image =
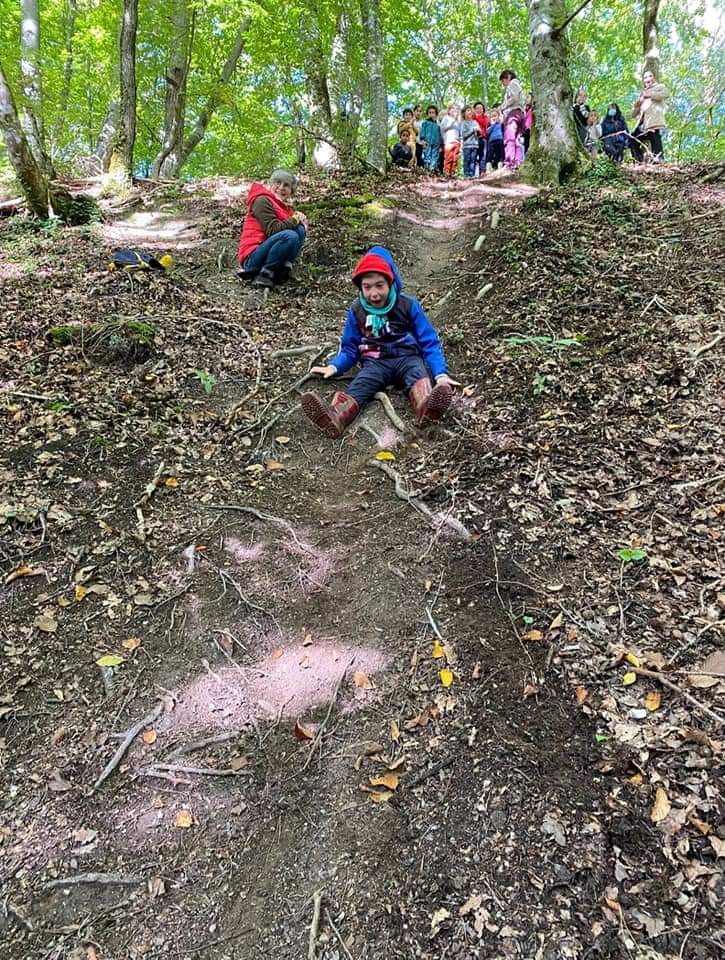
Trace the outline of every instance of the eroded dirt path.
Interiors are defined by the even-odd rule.
[[[134,296],[158,328],[157,354],[143,364],[102,362],[72,346],[46,359],[45,384],[59,395],[27,416],[20,374],[15,381],[17,438],[3,474],[14,494],[3,503],[26,568],[4,585],[7,729],[3,743],[7,803],[1,832],[6,909],[0,919],[12,958],[297,958],[306,954],[315,893],[324,895],[315,948],[317,958],[568,957],[633,955],[618,916],[617,882],[645,839],[625,826],[611,778],[616,762],[603,756],[595,716],[578,703],[563,665],[579,643],[574,617],[558,617],[557,599],[571,575],[568,554],[544,548],[522,573],[520,544],[541,521],[536,505],[514,523],[499,500],[469,496],[468,485],[489,475],[519,507],[521,474],[499,473],[530,441],[510,402],[484,407],[486,373],[476,368],[478,328],[461,327],[461,316],[493,273],[496,249],[482,263],[470,254],[479,233],[496,236],[492,210],[514,222],[530,191],[503,179],[481,186],[426,184],[368,216],[322,223],[310,246],[311,273],[284,299],[255,304],[220,267],[232,246],[207,219],[188,229],[208,239],[192,252],[179,237],[177,281],[166,284],[88,276],[81,296],[119,315]],[[302,418],[292,386],[339,332],[352,259],[372,241],[391,247],[411,293],[422,298],[467,384],[451,423],[423,433],[416,431],[402,397],[392,398],[406,429],[402,434],[375,403],[339,443],[315,436]],[[392,451],[406,491],[421,496],[432,518],[415,511],[371,458],[380,450]],[[107,780],[91,790],[125,730],[156,711]],[[289,346],[312,345],[308,354],[273,358]],[[198,371],[212,371],[216,380],[207,396]],[[122,661],[101,671],[94,661],[105,654]],[[545,500],[539,466],[530,482]],[[469,532],[464,539],[445,521],[453,518]],[[692,957],[715,956],[703,940]],[[30,352],[31,373],[42,368]]]

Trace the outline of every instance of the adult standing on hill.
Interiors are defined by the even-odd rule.
[[[648,147],[654,162],[660,162],[664,159],[662,139],[662,133],[666,127],[665,120],[666,101],[669,95],[667,88],[655,78],[653,72],[648,70],[644,72],[642,89],[633,107],[633,117],[638,119],[632,135],[631,150],[635,161],[642,162],[644,158],[644,146]]]
[[[247,198],[247,210],[241,233],[238,256],[240,265],[239,276],[245,279],[253,279],[253,285],[268,289],[288,279],[293,265],[300,253],[306,236],[307,219],[304,213],[294,210],[291,201],[297,185],[297,177],[289,171],[278,169],[273,172],[268,185],[256,182],[251,184]]]
[[[516,169],[523,160],[523,148],[519,141],[519,136],[523,136],[524,128],[524,97],[521,85],[515,72],[510,69],[504,69],[499,77],[505,91],[501,109],[503,116],[504,148],[504,158],[506,167],[511,170]]]

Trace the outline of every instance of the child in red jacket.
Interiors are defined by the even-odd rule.
[[[345,392],[336,392],[330,404],[315,392],[306,392],[302,398],[302,408],[307,417],[330,438],[337,438],[355,418],[363,405],[371,400],[376,393],[394,384],[403,388],[407,394],[419,425],[439,419],[444,415],[452,400],[454,381],[449,377],[439,338],[418,301],[402,292],[403,284],[391,254],[384,247],[373,247],[356,265],[352,278],[359,291],[358,297],[349,308],[338,354],[324,366],[311,368],[311,373],[327,378],[344,373],[359,362],[361,369]],[[429,369],[436,385],[431,384]]]

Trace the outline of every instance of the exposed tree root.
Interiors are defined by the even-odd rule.
[[[400,474],[387,463],[373,459],[368,464],[384,472],[395,484],[395,495],[400,499],[408,503],[416,510],[428,518],[433,525],[444,525],[450,528],[462,539],[466,541],[472,541],[472,536],[465,526],[454,517],[448,516],[441,518],[435,516],[428,506],[415,496],[409,492]]]
[[[375,394],[375,398],[381,403],[385,412],[393,425],[398,430],[403,433],[405,432],[405,425],[395,411],[387,394],[382,391],[380,391]]]
[[[158,703],[152,711],[128,729],[122,741],[111,759],[102,772],[92,788],[92,793],[98,790],[100,786],[104,783],[117,767],[128,750],[133,741],[144,728],[151,725],[160,715],[163,711],[164,707],[164,703]]]
[[[143,883],[143,878],[138,876],[117,874],[113,873],[92,873],[78,874],[70,877],[57,879],[49,882],[45,884],[46,889],[84,884],[123,885],[133,886]]]
[[[629,669],[638,675],[647,677],[656,680],[661,684],[684,698],[694,707],[699,711],[719,725],[725,725],[725,718],[716,713],[693,696],[659,672],[637,667],[629,667]]]

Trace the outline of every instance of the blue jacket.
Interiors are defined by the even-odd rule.
[[[628,129],[627,123],[622,116],[609,117],[608,114],[601,123],[603,138],[602,145],[606,153],[620,151],[627,147],[629,142]]]
[[[387,322],[381,337],[366,336],[361,329],[356,310],[359,300],[348,307],[345,325],[338,354],[327,362],[335,367],[338,374],[345,373],[358,363],[369,362],[380,357],[387,358],[409,354],[417,354],[422,356],[434,377],[447,373],[447,366],[439,338],[419,302],[403,293],[403,283],[396,265],[390,252],[385,247],[375,246],[368,251],[384,258],[391,268],[398,297],[397,303],[389,315],[392,322]]]
[[[501,123],[493,123],[489,129],[488,138],[489,142],[497,140],[503,140],[503,127]]]
[[[427,118],[421,122],[420,133],[420,137],[427,142],[429,146],[433,147],[440,146],[442,142],[440,127],[437,121]]]

